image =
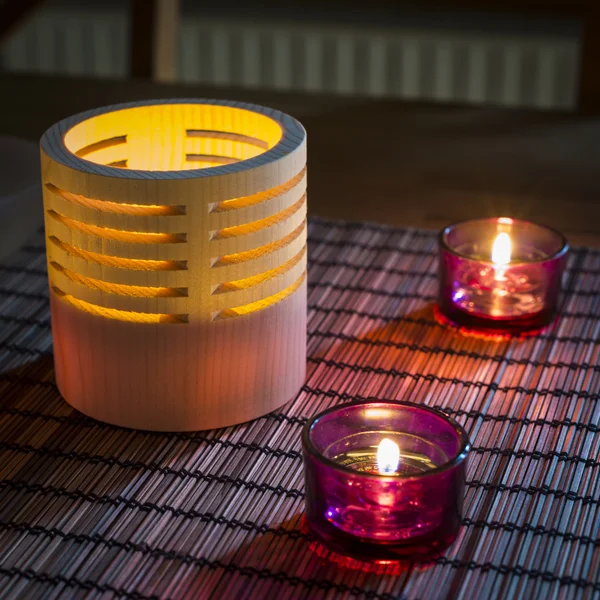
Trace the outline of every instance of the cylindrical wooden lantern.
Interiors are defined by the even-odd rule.
[[[118,105],[89,111],[61,121],[46,132],[40,141],[54,350],[57,383],[64,398],[79,411],[103,421],[133,428],[168,431],[209,429],[236,424],[270,412],[292,398],[304,382],[306,351],[306,133],[298,122],[285,114],[253,105],[219,101],[166,100]]]

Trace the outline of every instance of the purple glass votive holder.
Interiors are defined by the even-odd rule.
[[[529,222],[507,218],[490,218],[466,221],[444,228],[439,237],[439,272],[440,280],[438,302],[439,311],[453,324],[477,332],[503,334],[519,334],[538,330],[551,323],[555,318],[560,294],[562,277],[568,253],[568,242],[561,234],[549,228]],[[509,260],[501,264],[492,260],[494,243],[500,234],[511,240]]]
[[[316,538],[337,553],[365,561],[427,560],[439,554],[455,540],[461,526],[465,479],[466,461],[470,447],[468,437],[463,428],[440,411],[406,402],[376,401],[345,404],[329,409],[311,419],[305,426],[302,437],[306,488],[306,523]],[[377,462],[377,451],[385,438],[398,446],[399,460],[392,473]]]

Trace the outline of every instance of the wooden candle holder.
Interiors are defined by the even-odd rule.
[[[219,101],[170,100],[123,104],[90,111],[62,120],[47,131],[40,142],[56,380],[61,393],[72,406],[91,417],[122,426],[152,430],[176,431],[218,428],[253,419],[279,407],[295,395],[304,381],[306,358],[306,134],[299,122],[280,112],[252,105]]]

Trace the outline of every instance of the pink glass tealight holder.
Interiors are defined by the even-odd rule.
[[[427,560],[438,555],[454,541],[461,527],[466,461],[470,447],[468,437],[463,428],[440,411],[406,402],[390,401],[372,401],[346,404],[329,409],[316,416],[306,424],[302,436],[306,487],[306,523],[318,540],[336,553],[365,561]]]
[[[567,240],[559,233],[549,228],[525,221],[508,218],[490,218],[466,221],[447,227],[441,232],[439,242],[439,282],[438,309],[450,322],[467,330],[496,334],[519,334],[536,331],[552,323],[556,316],[562,277],[566,263],[568,248]]]

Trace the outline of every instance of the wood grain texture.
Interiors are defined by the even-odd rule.
[[[196,430],[228,426],[270,412],[292,398],[303,382],[306,348],[306,135],[300,123],[280,112],[251,105],[224,101],[169,100],[126,104],[88,111],[61,121],[47,131],[41,141],[42,174],[57,383],[66,400],[85,414],[113,424],[150,430]],[[189,155],[192,151],[207,156],[199,168],[191,168]],[[111,166],[116,160],[127,161],[127,168]],[[209,157],[223,157],[228,160],[214,162]]]

